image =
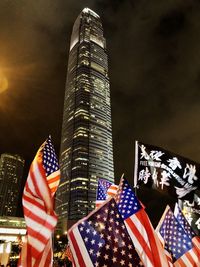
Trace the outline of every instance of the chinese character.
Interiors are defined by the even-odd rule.
[[[146,151],[146,148],[143,144],[141,147],[141,158],[140,156],[141,159],[144,158],[147,160],[151,159],[150,158],[150,157]]]
[[[169,186],[170,185],[168,181],[169,181],[170,174],[165,171],[164,171],[160,174],[162,175],[160,183],[161,185],[161,189],[163,190],[164,185]]]
[[[156,187],[159,187],[158,178],[158,171],[157,173],[156,168],[154,168],[152,176],[152,179],[155,186],[156,184]]]
[[[195,225],[197,225],[197,227],[200,231],[200,218],[196,221]]]
[[[200,206],[200,198],[198,196],[197,199],[197,205]]]
[[[173,168],[171,169],[174,170],[178,167],[180,169],[182,169],[181,165],[180,164],[180,163],[176,157],[172,157],[174,158],[168,160],[169,164],[170,162],[169,167]]]
[[[144,169],[139,172],[139,180],[143,181],[145,185],[147,183],[149,178],[151,175],[147,167],[146,167],[145,171]]]
[[[164,154],[164,153],[160,151],[156,151],[152,150],[150,154],[151,159],[158,161],[161,161],[160,157]]]
[[[198,179],[196,175],[195,176],[196,171],[196,167],[195,165],[193,166],[192,164],[188,165],[190,164],[186,164],[186,166],[184,170],[183,178],[186,179],[184,178],[188,178],[188,183],[193,184],[194,180],[197,180]]]

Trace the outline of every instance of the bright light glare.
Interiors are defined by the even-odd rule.
[[[8,86],[8,81],[6,77],[2,71],[0,69],[0,93],[1,93],[6,90],[7,90]]]

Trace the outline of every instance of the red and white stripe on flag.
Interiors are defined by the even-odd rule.
[[[179,267],[200,267],[200,238],[196,236],[194,237],[193,237],[191,241],[192,241],[193,247],[187,251],[174,262],[172,266]],[[166,215],[170,209],[170,208],[171,207],[167,206],[164,212],[156,229],[157,232],[160,240],[164,247],[165,241],[165,240],[159,231],[164,221],[165,221]],[[174,235],[178,231],[174,230],[173,232],[173,227],[174,227],[173,223],[170,222],[170,229],[172,229],[171,231]],[[185,243],[187,241],[185,241],[181,243],[178,243],[178,249],[181,249],[181,245]],[[173,218],[177,219],[173,214],[171,211],[171,214],[173,217],[168,217],[172,220],[170,221],[173,221]],[[170,253],[166,251],[166,255],[170,258]],[[182,229],[182,227],[180,223],[179,224],[179,228]],[[173,262],[172,259],[172,255],[171,258],[171,263]],[[183,238],[181,234],[180,236],[182,238]],[[176,241],[179,242],[179,240]],[[165,229],[167,228],[166,226]]]
[[[134,193],[131,187],[126,179],[122,176],[120,181],[118,190],[115,198],[121,215],[124,220],[126,228],[138,254],[143,263],[147,267],[168,267],[169,263],[162,245],[149,219],[147,214],[141,205],[138,199]]]
[[[53,256],[52,243],[52,239],[50,238],[42,254],[41,253],[41,257],[39,257],[36,261],[34,266],[37,267],[47,267],[52,266],[53,260]]]
[[[105,179],[99,179],[98,182],[96,198],[96,208],[97,208],[101,207],[104,202],[108,199],[115,196],[117,192],[118,186]]]
[[[73,257],[73,265],[76,267],[94,267],[94,266],[89,255],[82,238],[79,231],[77,227],[75,229],[75,226],[72,232],[71,230],[69,234],[68,232],[69,244],[70,242],[70,247]]]
[[[48,184],[49,187],[51,192],[52,197],[53,197],[57,190],[60,180],[60,170],[57,171],[46,177]]]
[[[175,266],[173,264],[173,260],[171,255],[164,247],[164,241],[162,237],[159,232],[160,231],[156,232],[156,233],[161,244],[164,250],[164,252],[165,254],[170,267],[171,267]]]
[[[174,262],[174,266],[177,267],[200,267],[200,238],[198,237],[193,237],[192,242],[194,246],[194,247],[181,256],[181,257]]]
[[[52,242],[51,244],[52,233],[57,223],[57,216],[54,211],[54,207],[53,196],[58,186],[60,175],[60,171],[58,170],[50,174],[50,180],[46,174],[43,163],[43,150],[47,140],[40,148],[37,153],[31,165],[28,177],[25,186],[22,199],[24,211],[24,215],[27,227],[27,265],[22,266],[32,267],[45,266],[43,267],[52,266]]]
[[[118,189],[118,185],[114,184],[113,184],[108,188],[107,193],[108,199],[110,197],[114,197],[116,194]]]
[[[135,246],[135,248],[138,254],[143,262],[144,266],[149,267],[158,267],[158,266],[162,267],[166,267],[170,266],[170,265],[166,256],[162,245],[156,233],[153,228],[149,219],[144,209],[141,209],[141,210],[125,220],[125,224],[129,234]]]
[[[98,207],[102,206],[103,202],[104,204],[106,200],[110,198],[115,196],[117,192],[118,188],[118,185],[114,184],[111,184],[109,188],[107,189],[105,199],[101,200],[103,199],[98,199],[98,198],[97,196],[96,203],[96,208],[100,208]],[[106,191],[106,188],[105,189]]]

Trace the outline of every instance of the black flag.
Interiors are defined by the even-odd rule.
[[[184,200],[183,203],[183,213],[189,223],[194,231],[199,237],[200,235],[200,192],[197,192],[197,195],[195,192],[194,197],[194,198],[192,202],[187,201],[189,200]]]
[[[162,148],[155,146],[146,144],[136,141],[135,148],[135,167],[134,182],[134,186],[137,187],[142,183],[146,184],[153,187],[158,190],[171,194],[171,195],[181,199],[190,199],[194,192],[200,185],[200,164],[168,151]]]

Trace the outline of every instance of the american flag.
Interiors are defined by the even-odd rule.
[[[105,201],[107,199],[110,197],[112,197],[116,194],[118,187],[118,186],[112,183],[105,179],[99,179],[98,182],[97,192],[96,199],[96,208],[100,207]]]
[[[184,216],[181,210],[178,205],[178,203],[176,203],[175,206],[174,211],[174,215],[178,221],[179,223],[185,231],[189,238],[192,239],[195,235],[196,237],[196,235],[192,229],[188,222]]]
[[[54,204],[53,195],[54,195],[58,185],[60,177],[60,172],[56,155],[50,137],[41,145],[31,165],[23,194],[23,205],[24,213],[27,229],[27,266],[42,267],[52,266],[52,246],[51,242],[52,233],[57,223],[57,217],[54,211]]]
[[[120,183],[118,192],[116,196],[116,200],[118,207],[118,209],[124,221],[129,234],[139,255],[142,260],[144,265],[150,267],[160,267],[169,266],[169,264],[163,248],[159,239],[157,235],[152,226],[147,214],[146,213],[125,178],[122,177]]]
[[[43,166],[46,173],[46,177],[51,193],[52,196],[55,196],[54,195],[57,190],[60,180],[60,171],[57,157],[55,153],[55,150],[51,141],[51,140],[50,136],[46,141],[43,152]]]
[[[94,211],[88,216],[80,221],[69,230],[68,233],[69,242],[74,261],[74,266],[79,267],[109,267],[107,266],[125,267],[142,266],[142,265],[133,245],[131,238],[130,238],[120,214],[119,214],[117,206],[115,200],[112,198],[106,201],[99,209]]]
[[[177,266],[186,267],[195,267],[200,266],[200,255],[198,249],[193,243],[192,236],[187,233],[179,222],[174,215],[172,211],[168,205],[161,219],[157,228],[159,231],[164,243],[165,249],[170,253],[174,263],[174,266],[179,267]]]

